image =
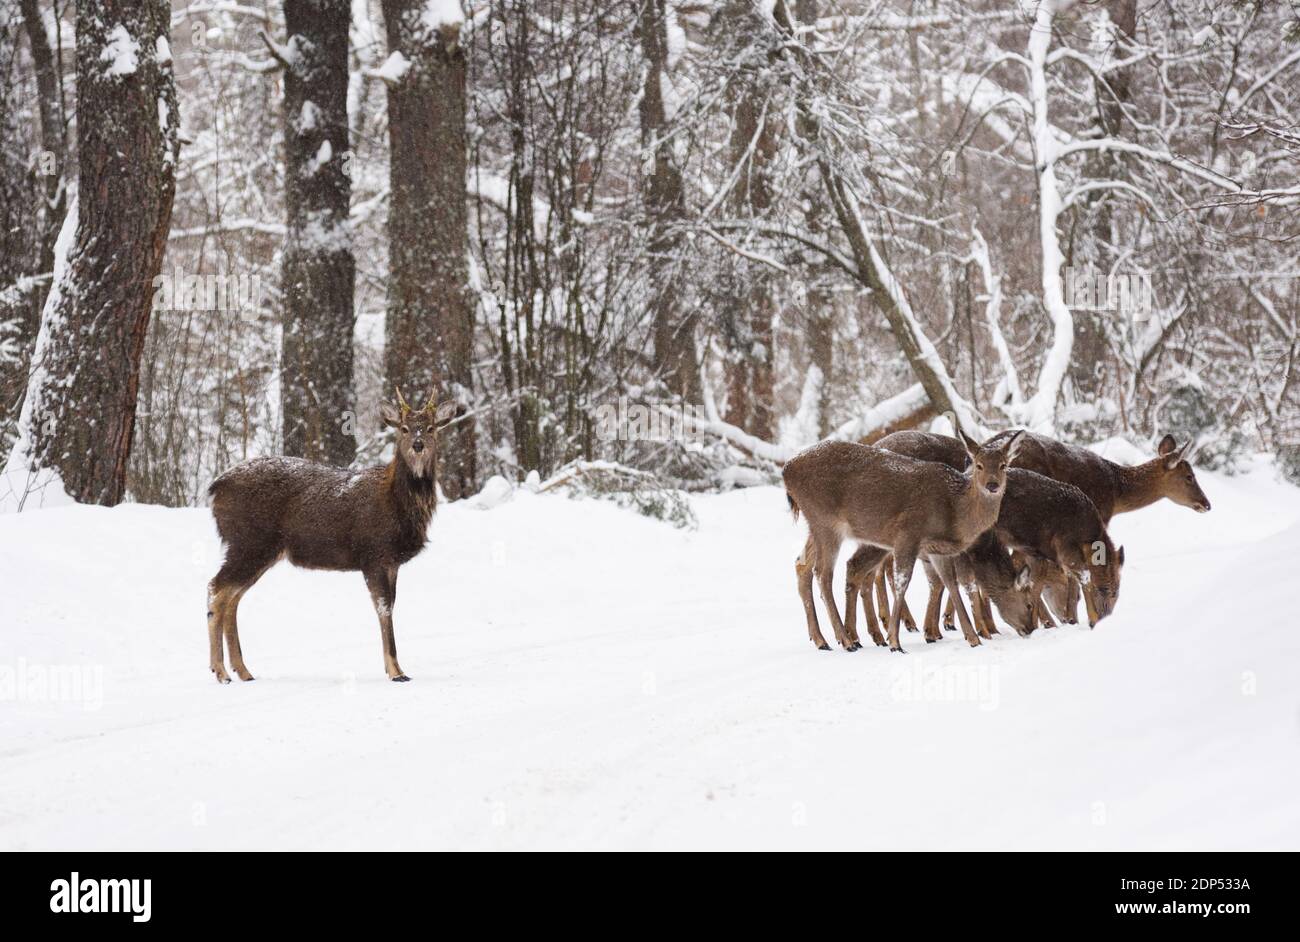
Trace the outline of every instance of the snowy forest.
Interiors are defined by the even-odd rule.
[[[378,406],[393,391],[455,403],[455,422],[439,443],[440,488],[452,499],[476,493],[494,474],[513,481],[599,464],[624,469],[639,486],[696,491],[775,481],[783,460],[821,437],[860,439],[948,414],[971,430],[1019,425],[1072,440],[1194,438],[1198,465],[1230,471],[1243,453],[1268,450],[1300,481],[1300,269],[1300,5],[1273,0],[215,0],[1,0],[0,5],[0,446],[8,456],[7,501],[21,503],[54,481],[78,502],[198,505],[214,475],[251,455],[288,453],[343,466],[372,464],[389,447]]]

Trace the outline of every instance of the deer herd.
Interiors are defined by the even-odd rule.
[[[1154,460],[1128,468],[1083,449],[1020,430],[1000,433],[979,445],[960,430],[958,438],[916,431],[894,432],[871,445],[827,440],[799,454],[784,466],[784,481],[790,508],[807,520],[810,535],[795,567],[810,638],[819,649],[830,649],[818,625],[811,584],[816,576],[837,642],[849,652],[861,648],[855,617],[859,598],[872,642],[900,652],[899,622],[917,630],[904,598],[918,559],[932,588],[923,626],[927,643],[940,639],[939,616],[944,590],[971,646],[996,633],[991,607],[1022,635],[1054,623],[1052,614],[1073,624],[1080,593],[1091,625],[1110,614],[1118,598],[1125,550],[1114,547],[1106,529],[1111,517],[1166,498],[1203,513],[1211,508],[1186,458],[1187,450],[1166,435]],[[436,503],[437,432],[452,421],[453,404],[436,409],[433,397],[417,411],[397,391],[396,403],[382,403],[382,421],[395,430],[394,456],[388,464],[351,472],[296,458],[266,457],[244,462],[218,477],[209,488],[212,510],[227,555],[207,590],[210,669],[220,683],[230,683],[225,658],[241,681],[253,680],[240,649],[237,619],[239,600],[282,558],[304,568],[362,572],[379,621],[385,672],[393,682],[409,680],[398,664],[393,625],[398,569],[423,549]],[[831,592],[834,567],[846,539],[859,545],[847,563],[845,616],[842,621]],[[970,595],[974,622],[961,601],[961,587]]]
[[[794,568],[811,641],[820,649],[829,649],[818,622],[811,585],[816,578],[837,642],[848,652],[862,647],[855,625],[859,598],[872,642],[900,652],[899,623],[917,630],[904,598],[918,559],[931,586],[923,628],[926,642],[939,641],[939,614],[945,590],[967,642],[973,647],[996,632],[992,607],[1021,635],[1056,624],[1053,616],[1074,624],[1081,594],[1090,627],[1112,612],[1118,600],[1125,549],[1115,547],[1106,529],[1112,517],[1166,499],[1204,513],[1211,508],[1187,459],[1188,448],[1166,434],[1154,459],[1132,467],[1114,463],[1091,451],[1023,430],[1001,432],[979,445],[959,429],[957,438],[919,431],[896,431],[870,444],[825,441],[804,451],[786,463],[783,474],[790,510],[806,519],[810,535]],[[845,618],[841,618],[833,595],[834,568],[845,540],[859,544],[846,566]],[[968,592],[974,621],[961,600],[961,587]],[[886,584],[895,596],[891,607]]]

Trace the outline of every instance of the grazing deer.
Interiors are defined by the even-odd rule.
[[[1024,576],[1017,573],[1023,566],[1013,565],[1008,549],[990,532],[983,535],[965,552],[951,558],[952,577],[958,584],[966,586],[971,597],[976,631],[984,639],[998,632],[993,621],[990,600],[996,605],[1006,621],[1024,637],[1036,627],[1030,598],[1023,592]],[[970,462],[967,452],[959,439],[907,429],[878,438],[877,446],[918,460],[937,461],[962,472]],[[880,611],[887,614],[889,607],[883,589],[885,574],[891,568],[891,560],[879,558],[864,546],[849,561],[846,582],[847,605],[853,605],[861,585],[863,593],[868,593],[874,562]],[[923,561],[931,592],[925,619],[925,639],[929,644],[940,639],[937,621],[945,583],[936,567],[942,564],[932,556]],[[863,606],[869,628],[876,621],[869,594],[862,594]],[[950,593],[945,621],[950,628],[954,610],[954,596]],[[955,610],[964,623],[969,621],[963,607]],[[904,606],[901,618],[908,619],[908,613]]]
[[[237,611],[241,598],[281,558],[304,568],[362,572],[379,619],[385,670],[390,680],[401,682],[410,680],[398,665],[392,618],[398,569],[424,549],[429,524],[436,507],[436,467],[437,433],[454,409],[435,409],[433,396],[421,411],[413,410],[397,390],[397,404],[381,404],[383,423],[397,429],[395,455],[390,464],[352,472],[297,458],[266,457],[250,460],[225,472],[209,486],[213,515],[226,550],[225,561],[208,588],[209,665],[219,683],[231,682],[224,665],[223,636],[233,670],[242,681],[254,680],[243,660],[238,636]]]
[[[1042,435],[1029,433],[1017,457],[1015,467],[1026,469],[1078,487],[1093,503],[1107,527],[1115,514],[1133,512],[1165,498],[1203,514],[1211,509],[1210,502],[1200,487],[1187,457],[1192,443],[1188,441],[1179,447],[1172,435],[1165,435],[1157,445],[1157,457],[1137,465],[1127,466],[1111,461],[1086,448],[1060,442]],[[1067,590],[1049,589],[1045,596],[1056,608],[1056,601],[1064,608],[1057,611],[1067,621],[1076,622],[1075,609],[1068,599],[1078,595],[1077,586]]]
[[[1007,470],[1018,446],[1018,435],[1007,436],[995,447],[980,445],[961,432],[961,439],[971,459],[971,470],[966,475],[942,464],[912,459],[877,447],[846,442],[823,442],[793,457],[782,470],[788,501],[796,519],[801,512],[808,521],[812,551],[801,556],[796,565],[797,581],[806,612],[810,637],[819,648],[829,649],[819,630],[812,602],[811,578],[815,573],[838,642],[848,651],[858,650],[861,642],[847,634],[832,593],[833,569],[845,538],[893,552],[894,558],[893,587],[896,597],[904,597],[918,555],[949,555],[962,552],[996,521],[1004,493]],[[902,606],[894,605],[888,617],[888,643],[891,650],[901,651],[897,629]],[[980,644],[978,636],[968,631],[966,640],[973,646]]]
[[[1069,594],[1068,572],[1082,583],[1091,626],[1111,613],[1117,599],[1123,550],[1115,551],[1099,512],[1082,491],[1070,485],[1015,467],[1008,472],[1006,492],[993,533],[1000,542],[1025,558],[1012,565],[1019,587],[1028,586],[1036,624],[1053,625],[1041,599],[1045,589],[1055,608]],[[956,438],[920,431],[903,431],[880,439],[880,447],[919,459],[938,462],[958,470],[968,462],[966,448]],[[931,612],[937,613],[939,598],[946,585],[933,583],[927,620],[927,641],[932,635]],[[964,623],[965,616],[959,598],[949,589],[950,600]],[[1011,441],[1009,433],[1001,433],[989,441]],[[1009,620],[1019,631],[1024,623]]]
[[[1113,546],[1101,516],[1089,498],[1076,487],[1025,469],[1013,468],[1007,474],[1007,494],[994,530],[1004,544],[1032,559],[1044,560],[1071,574],[1080,583],[1091,628],[1112,612],[1118,598],[1124,550]],[[1040,577],[1031,584],[1030,595],[1036,599],[1040,597],[1043,585]]]
[[[991,531],[986,531],[964,552],[950,557],[926,556],[921,560],[932,590],[924,621],[924,638],[928,644],[939,640],[939,603],[945,582],[965,586],[971,596],[975,630],[981,638],[987,639],[997,632],[989,605],[991,600],[1009,623],[1024,637],[1032,632],[1035,626],[1031,601],[1023,587],[1026,583],[1012,564],[1009,552]],[[870,636],[875,643],[883,646],[870,593],[875,574],[891,567],[888,555],[878,547],[861,546],[849,560],[846,571],[845,631],[855,637],[855,609],[860,596]],[[964,625],[968,624],[968,617],[963,607],[959,613]],[[951,567],[945,579],[940,568]],[[889,608],[886,604],[880,611],[888,614]]]

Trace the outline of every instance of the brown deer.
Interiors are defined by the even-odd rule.
[[[940,640],[939,623],[939,602],[945,583],[965,586],[971,596],[975,630],[981,638],[987,639],[997,632],[989,605],[991,600],[1009,623],[1023,636],[1033,632],[1035,625],[1033,607],[1024,587],[1026,583],[1012,564],[1009,552],[991,531],[986,531],[963,553],[951,557],[927,556],[921,559],[932,591],[924,622],[924,638],[928,644]],[[877,645],[884,645],[871,602],[871,588],[875,574],[889,569],[892,563],[885,551],[873,546],[861,546],[849,560],[846,569],[845,627],[850,635],[855,636],[855,609],[860,597],[871,638]],[[959,615],[965,625],[968,619],[963,607]],[[945,580],[941,568],[951,567]],[[889,608],[885,602],[880,610],[888,614]]]
[[[1203,514],[1211,509],[1211,504],[1199,485],[1194,472],[1186,458],[1191,445],[1190,441],[1179,447],[1172,435],[1165,435],[1159,444],[1157,457],[1138,465],[1126,466],[1111,461],[1086,448],[1068,444],[1034,433],[1026,433],[1014,465],[1077,487],[1092,501],[1106,526],[1115,514],[1135,511],[1165,498]]]
[[[385,670],[390,680],[401,682],[410,680],[398,665],[392,618],[398,569],[424,549],[429,524],[436,507],[436,458],[438,429],[448,424],[455,404],[435,409],[433,396],[422,410],[413,410],[397,390],[397,404],[381,403],[383,423],[396,429],[395,456],[389,464],[358,471],[341,470],[298,458],[264,457],[245,462],[220,475],[209,488],[216,525],[226,549],[225,561],[207,590],[210,667],[219,683],[231,682],[224,665],[223,636],[233,670],[242,681],[254,680],[243,661],[238,635],[237,608],[244,594],[281,558],[304,568],[362,572],[379,619]]]
[[[976,630],[983,639],[997,633],[989,601],[996,605],[1007,621],[1023,636],[1033,631],[1036,624],[1031,601],[1021,587],[1027,584],[1021,570],[1023,565],[1013,565],[1007,548],[991,532],[983,535],[966,552],[951,558],[952,577],[958,584],[966,586],[971,597]],[[954,438],[912,430],[904,430],[881,437],[877,442],[878,447],[921,460],[940,462],[960,471],[966,468],[969,458],[961,442]],[[884,591],[885,573],[891,569],[891,560],[880,558],[863,546],[849,561],[846,582],[847,605],[853,605],[861,590],[863,607],[869,630],[876,620],[869,592],[874,568],[878,603],[882,614],[890,610]],[[925,619],[925,639],[929,644],[940,639],[937,622],[945,583],[936,566],[949,565],[931,557],[922,561],[932,591]],[[950,629],[954,610],[951,592],[945,620]],[[965,624],[968,618],[963,608],[956,612]],[[905,598],[901,617],[906,621],[908,615]]]
[[[1029,433],[1014,465],[1078,487],[1093,502],[1107,527],[1115,514],[1132,512],[1165,498],[1203,514],[1211,509],[1210,502],[1200,487],[1187,457],[1191,447],[1191,440],[1179,447],[1173,436],[1166,434],[1157,445],[1157,457],[1137,465],[1127,466],[1113,462],[1088,449],[1060,442],[1042,435]],[[1067,622],[1076,622],[1075,607],[1069,599],[1078,595],[1077,587],[1048,588],[1044,596]]]
[[[961,432],[961,440],[971,459],[971,469],[966,475],[942,464],[913,459],[877,447],[846,442],[823,442],[793,457],[782,470],[788,501],[797,519],[801,512],[807,520],[812,544],[811,558],[805,553],[796,564],[797,581],[806,612],[810,638],[821,649],[829,648],[819,630],[811,594],[811,577],[815,574],[838,642],[848,651],[858,650],[860,641],[846,632],[832,593],[833,571],[842,543],[847,538],[894,553],[893,587],[897,598],[905,594],[918,555],[950,555],[964,551],[996,521],[1005,488],[1006,472],[1017,448],[1018,436],[1005,437],[996,448],[980,445]],[[891,650],[901,651],[897,629],[902,606],[895,605],[888,616],[888,643]],[[966,640],[973,646],[980,644],[978,636],[968,631]]]
[[[1067,585],[1064,573],[1074,574],[1082,584],[1091,626],[1111,613],[1117,598],[1124,551],[1114,549],[1099,512],[1082,491],[1070,485],[1015,467],[1008,472],[1006,493],[993,531],[999,542],[1024,556],[1029,566],[1013,565],[1020,586],[1027,586],[1037,620],[1050,624],[1040,597],[1046,587],[1059,594]],[[902,431],[881,439],[879,447],[960,469],[968,460],[966,449],[956,438],[919,431]],[[931,620],[937,613],[940,595],[946,587],[960,619],[965,623],[964,609],[951,587],[933,582],[927,618],[927,641],[932,637]],[[1003,432],[989,441],[1010,441],[1012,436]],[[1024,623],[1011,622],[1019,631]],[[984,607],[977,598],[976,609]]]

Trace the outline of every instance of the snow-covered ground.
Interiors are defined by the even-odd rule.
[[[383,676],[378,628],[360,576],[275,568],[240,608],[242,645],[257,682],[219,687],[207,670],[205,584],[217,567],[219,544],[207,510],[69,507],[0,516],[0,571],[4,578],[0,660],[0,848],[1300,848],[1300,632],[1290,594],[1300,553],[1300,495],[1261,464],[1242,477],[1199,476],[1215,510],[1205,517],[1167,503],[1117,519],[1112,529],[1128,556],[1118,611],[1095,630],[1069,627],[1021,639],[1009,632],[974,650],[950,634],[937,646],[906,636],[908,654],[817,652],[807,640],[791,564],[803,540],[778,488],[757,488],[696,500],[700,529],[688,534],[604,503],[522,493],[491,511],[457,503],[439,511],[426,552],[402,570],[395,614],[401,662],[414,682],[394,685]],[[922,609],[922,578],[911,602]]]

